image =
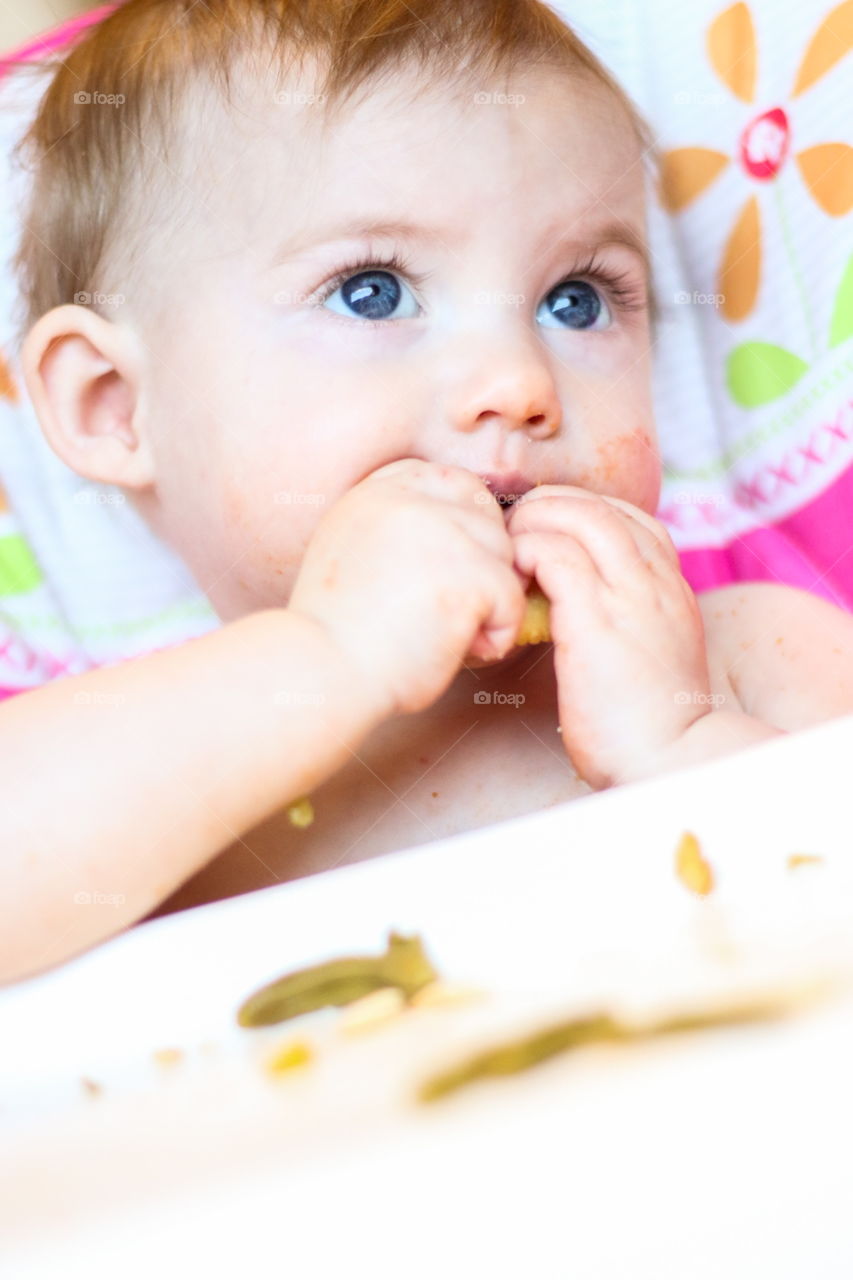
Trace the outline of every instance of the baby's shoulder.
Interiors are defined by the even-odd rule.
[[[712,590],[697,597],[704,621],[710,668],[724,671],[744,711],[784,729],[796,730],[840,715],[853,713],[853,617],[842,609],[804,590],[773,583],[740,583]]]

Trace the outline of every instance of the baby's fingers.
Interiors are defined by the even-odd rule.
[[[650,515],[641,508],[621,498],[569,485],[540,485],[527,492],[515,506],[516,510],[547,498],[566,498],[606,505],[628,518],[630,526],[642,539],[640,546],[653,541],[660,547],[675,568],[680,569],[680,562],[678,552],[666,527],[655,517]]]
[[[624,592],[637,585],[650,568],[660,573],[671,574],[673,569],[668,553],[651,531],[632,519],[629,513],[618,509],[596,495],[589,494],[582,497],[563,495],[537,497],[535,501],[521,501],[514,508],[507,527],[511,536],[516,537],[525,532],[546,532],[563,533],[583,546],[602,581],[616,591]]]
[[[491,603],[489,615],[484,618],[468,651],[470,656],[490,660],[505,656],[513,645],[525,613],[525,582],[520,574],[511,566],[499,566],[496,573],[493,561],[488,566],[484,565],[478,579],[480,588],[484,593],[484,603],[487,596]]]
[[[550,601],[550,627],[553,641],[558,645],[568,636],[570,628],[581,620],[586,624],[605,621],[605,613],[600,597],[602,583],[594,561],[584,546],[569,536],[558,533],[526,532],[514,538],[515,565],[523,573],[536,579],[543,593]]]
[[[622,512],[635,526],[640,525],[650,536],[650,540],[642,536],[641,546],[652,548],[660,554],[661,563],[681,573],[681,564],[678,551],[667,529],[658,519],[632,504],[622,499],[608,495],[602,495],[601,500]]]

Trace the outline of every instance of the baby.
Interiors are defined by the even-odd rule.
[[[3,899],[15,903],[0,944],[0,978],[14,979],[59,961],[155,911],[205,902],[484,825],[741,748],[853,710],[853,621],[831,605],[784,587],[749,584],[694,598],[657,511],[661,471],[651,405],[652,292],[643,218],[649,134],[628,99],[556,14],[536,0],[129,0],[63,59],[27,140],[35,184],[17,264],[27,311],[20,357],[28,391],[51,449],[80,476],[120,487],[154,532],[182,557],[221,619],[220,629],[166,651],[51,684],[1,706]],[[552,645],[516,646],[527,590],[536,583],[550,600]],[[74,693],[121,694],[121,711],[79,720]],[[123,902],[76,910],[73,893],[82,882],[119,889]],[[72,302],[81,289],[127,299],[117,317]],[[122,109],[74,105],[78,90],[122,93]],[[288,822],[287,805],[310,794],[317,820],[302,830]]]

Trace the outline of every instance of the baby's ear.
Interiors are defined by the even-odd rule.
[[[139,404],[142,364],[138,343],[130,330],[103,318],[85,306],[66,304],[43,315],[27,334],[22,348],[21,359],[25,382],[44,435],[54,452],[78,474],[90,480],[140,490],[150,486],[154,479],[154,462],[146,432],[142,428]]]

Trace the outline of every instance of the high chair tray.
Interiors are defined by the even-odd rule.
[[[17,1280],[167,1276],[576,1277],[582,1280],[685,1280],[853,1276],[853,1234],[850,1229],[853,1049],[853,820],[850,803],[853,716],[698,768],[143,925],[57,970],[0,992],[0,1272]],[[262,1031],[238,1027],[235,1012],[248,993],[286,971],[339,956],[382,951],[390,930],[419,934],[442,979],[485,994],[445,1006],[412,1010],[360,1034],[344,1034],[342,1010],[332,1008]],[[604,1010],[645,1027],[682,1011],[769,1001],[779,1016],[565,1052],[522,1074],[481,1081],[430,1104],[416,1100],[422,1081],[471,1053],[558,1021]],[[711,893],[697,895],[676,875],[676,850],[685,830],[695,834],[715,879]],[[294,1040],[310,1046],[313,1062],[273,1077],[269,1056]]]

